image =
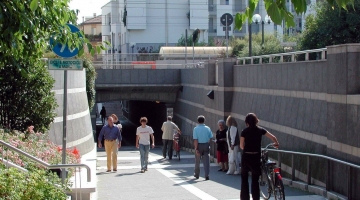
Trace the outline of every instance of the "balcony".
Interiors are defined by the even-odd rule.
[[[102,37],[101,33],[96,35],[90,34],[85,34],[85,38],[89,39],[90,42],[101,42],[102,41]]]

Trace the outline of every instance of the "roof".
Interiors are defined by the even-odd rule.
[[[225,51],[226,53],[226,47],[220,47],[217,46],[213,47],[194,47],[194,54],[199,55],[216,55],[223,54]],[[169,54],[185,54],[185,47],[161,47],[160,51],[159,52],[160,55]],[[188,55],[193,53],[193,48],[190,46],[188,46],[187,49],[187,53]],[[228,47],[229,52],[233,51],[231,47]]]
[[[81,23],[80,25],[89,24],[99,24],[97,23],[101,24],[102,20],[102,16],[100,14],[99,16],[92,18]]]

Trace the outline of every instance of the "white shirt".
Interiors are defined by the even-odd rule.
[[[173,134],[175,129],[177,131],[179,129],[177,125],[174,123],[168,120],[169,121],[164,122],[161,129],[163,132],[162,139],[169,140],[173,140]]]
[[[153,129],[149,126],[147,126],[144,128],[140,126],[140,127],[137,128],[136,135],[140,136],[139,137],[139,144],[148,145],[150,145],[150,135],[154,133]]]

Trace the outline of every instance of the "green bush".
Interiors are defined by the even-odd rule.
[[[337,6],[333,7],[327,3],[319,3],[316,9],[316,15],[309,15],[306,19],[304,32],[303,32],[299,42],[298,41],[299,49],[302,50],[324,48],[327,46],[334,45],[349,43],[360,43],[360,36],[359,32],[360,26],[360,1],[354,1],[354,6],[348,5],[347,10],[341,9]]]
[[[49,73],[43,61],[38,60],[34,63],[30,63],[25,59],[15,65],[10,64],[2,68],[0,66],[0,75],[1,79],[0,84],[0,127],[4,127],[10,129],[25,131],[29,125],[34,125],[38,131],[44,132],[49,129],[49,125],[53,120],[55,116],[55,112],[54,111],[57,105],[54,93],[52,91],[54,80]]]
[[[261,33],[257,34],[253,34],[252,37],[252,56],[265,55],[279,53],[283,53],[284,51],[279,39],[275,36],[271,34],[265,34],[264,39],[264,43],[262,46],[262,38]],[[243,38],[236,38],[232,39],[229,43],[233,50],[232,56],[241,57],[247,57],[249,54],[249,39],[250,38],[247,37]]]
[[[63,187],[59,178],[55,175],[44,170],[38,169],[32,169],[27,173],[22,172],[14,168],[5,168],[3,164],[0,164],[0,200],[45,200],[65,200],[67,196],[65,192],[66,188]]]

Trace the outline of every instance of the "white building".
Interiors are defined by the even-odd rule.
[[[209,37],[225,38],[224,26],[220,22],[220,18],[223,14],[228,13],[234,15],[238,12],[244,11],[248,2],[247,0],[113,0],[102,7],[102,29],[103,41],[109,41],[112,45],[106,53],[110,53],[111,49],[115,52],[124,54],[128,53],[151,52],[158,50],[162,46],[174,46],[185,32],[187,28],[189,36],[197,28],[201,30],[199,41],[208,42]],[[292,33],[303,30],[305,15],[295,16],[296,27],[291,29],[283,29],[284,25],[280,26],[273,23],[264,25],[264,33],[277,33],[280,38],[285,33]],[[231,26],[230,36],[241,37],[248,35],[248,23],[244,24],[242,30],[234,30],[234,22]],[[260,0],[254,14],[260,14],[264,20],[266,12],[263,0]],[[252,23],[252,33],[261,32],[261,23],[258,24]],[[291,1],[287,0],[287,5],[289,10],[295,13]],[[308,3],[316,2],[316,0],[309,0]]]
[[[187,28],[189,36],[196,28],[201,30],[199,41],[208,42],[208,4],[207,0],[115,0],[110,2],[102,7],[103,23],[103,41],[106,40],[110,42],[114,52],[129,53],[135,53],[142,51],[151,52],[160,48],[160,46],[174,46],[185,32]]]

